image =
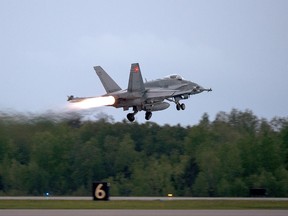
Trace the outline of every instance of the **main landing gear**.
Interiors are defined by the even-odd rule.
[[[135,120],[135,116],[133,116],[137,113],[128,113],[127,115],[127,119],[131,122],[133,122]]]
[[[135,116],[138,112],[137,108],[135,107],[133,107],[133,111],[135,112],[132,113],[128,113],[127,115],[127,119],[131,122],[133,122],[135,120]],[[146,120],[150,120],[152,116],[152,112],[148,111],[145,113],[145,118]]]
[[[135,116],[138,112],[138,111],[137,107],[133,107],[133,111],[135,112],[131,113],[128,113],[127,115],[127,119],[131,122],[133,122],[135,120]]]
[[[135,119],[135,114],[138,112],[134,113],[136,112],[127,114],[127,119],[131,122],[133,122]],[[152,112],[147,111],[145,114],[145,118],[146,120],[150,120],[152,116]]]
[[[152,116],[152,112],[148,111],[145,113],[145,118],[146,120],[150,120],[150,119]]]

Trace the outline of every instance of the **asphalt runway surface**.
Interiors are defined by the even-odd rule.
[[[0,210],[0,216],[61,216],[288,216],[288,210]]]
[[[103,210],[56,210],[34,209],[24,210],[7,209],[3,210],[0,210],[0,216],[67,216],[132,216],[189,216],[255,216],[288,216],[288,210],[111,210],[107,209]],[[222,198],[224,197],[219,198],[203,197],[205,198],[196,197],[198,198],[192,197],[110,197],[110,200],[176,200],[271,200],[278,201],[276,200],[287,201],[288,198]],[[5,197],[0,197],[0,200],[57,200],[92,200],[92,197],[52,197],[54,196],[46,197],[7,197],[3,196]]]

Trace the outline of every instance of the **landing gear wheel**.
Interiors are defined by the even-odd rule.
[[[133,122],[135,119],[134,113],[130,113],[128,114],[127,115],[127,119],[131,122]]]
[[[183,102],[180,106],[181,109],[184,110],[185,110],[186,107],[184,103]]]
[[[181,108],[181,106],[178,102],[176,105],[176,109],[179,111]]]
[[[152,116],[152,112],[146,112],[145,114],[145,118],[146,120],[150,120],[150,119]]]

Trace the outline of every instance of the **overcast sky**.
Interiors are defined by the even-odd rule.
[[[212,121],[219,111],[231,112],[232,107],[241,110],[250,109],[259,117],[270,119],[275,116],[288,117],[288,1],[283,0],[156,0],[139,1],[135,0],[102,0],[78,0],[0,0],[0,64],[1,68],[0,99],[0,111],[34,112],[39,113],[51,110],[62,111],[67,103],[67,95],[84,96],[94,96],[104,94],[105,90],[92,67],[100,64],[122,88],[127,88],[130,67],[131,63],[139,62],[143,77],[149,80],[176,73],[207,88],[213,88],[212,92],[195,95],[184,101],[187,110],[177,111],[174,104],[162,112],[154,112],[151,120],[159,124],[171,124],[192,125],[198,123],[203,113],[207,111]],[[120,121],[126,117],[127,111],[110,107],[104,107],[91,110],[94,115],[103,112],[112,116],[116,121]],[[136,121],[144,122],[144,111],[136,115]]]

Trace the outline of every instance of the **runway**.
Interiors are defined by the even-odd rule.
[[[288,210],[268,210],[258,209],[234,210],[143,210],[139,209],[131,210],[133,209],[126,210],[96,209],[91,210],[87,209],[77,210],[53,209],[55,210],[41,209],[23,209],[19,210],[15,209],[0,209],[0,216],[55,216],[59,215],[64,216],[121,216],[172,216],[186,216],[190,215],[197,216],[273,216],[288,216]],[[286,202],[288,198],[234,198],[220,197],[216,198],[206,197],[161,197],[110,197],[110,200],[129,200],[150,201],[157,200],[161,201],[170,200],[234,200],[251,200],[252,202],[258,200],[282,201]],[[21,200],[87,200],[91,200],[92,202],[92,197],[45,197],[0,197],[0,200]]]
[[[0,216],[61,216],[192,216],[190,215],[197,216],[273,216],[288,216],[288,210],[0,210]]]

